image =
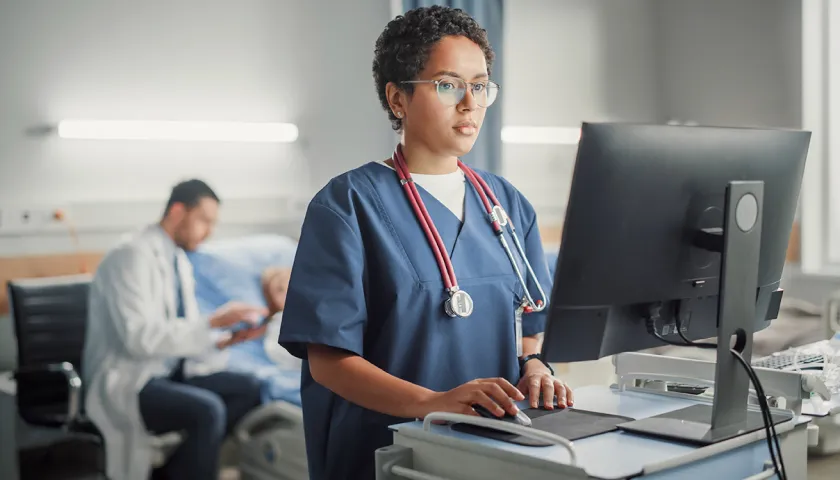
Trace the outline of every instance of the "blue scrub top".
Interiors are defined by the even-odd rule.
[[[519,377],[513,315],[522,297],[522,289],[510,263],[492,229],[477,192],[467,182],[464,223],[418,184],[418,190],[450,255],[459,285],[474,299],[474,311],[469,318],[450,318],[442,307],[447,296],[435,256],[394,171],[374,161],[331,180],[311,201],[304,221],[288,290],[279,343],[295,356],[303,359],[301,395],[310,479],[374,479],[374,451],[393,442],[388,426],[410,420],[384,415],[350,403],[314,381],[309,372],[306,354],[307,343],[322,344],[355,353],[392,375],[441,393],[478,378],[503,377],[515,385]],[[547,295],[551,290],[551,283],[533,208],[520,192],[502,178],[479,170],[514,223],[529,260]],[[531,336],[543,332],[547,310],[524,316],[523,336]],[[539,294],[534,284],[528,285],[533,296]],[[515,258],[520,258],[509,237]]]

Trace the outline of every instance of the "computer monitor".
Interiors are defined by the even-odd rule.
[[[716,388],[713,408],[695,408],[624,425],[624,429],[702,444],[714,443],[764,426],[762,416],[747,411],[749,376],[729,351],[730,337],[740,330],[746,341],[741,355],[750,361],[753,332],[766,327],[776,316],[781,298],[780,282],[810,139],[810,132],[771,129],[591,123],[583,124],[556,267],[542,352],[548,362],[582,361],[664,345],[657,335],[679,341],[678,327],[687,339],[719,338],[716,372]]]

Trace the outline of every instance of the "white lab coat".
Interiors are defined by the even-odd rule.
[[[191,265],[183,251],[177,248],[159,226],[155,225],[108,253],[102,261],[91,285],[86,343],[82,362],[86,413],[104,436],[108,478],[116,480],[148,480],[153,452],[148,434],[139,411],[138,393],[152,377],[167,374],[166,358],[203,355],[214,348],[214,337],[207,319],[200,316],[194,293],[194,283]],[[177,256],[185,318],[175,318],[176,307],[173,254]]]

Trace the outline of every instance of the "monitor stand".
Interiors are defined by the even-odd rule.
[[[718,299],[717,357],[713,405],[696,405],[657,416],[617,425],[621,430],[700,445],[712,444],[765,428],[761,412],[748,409],[749,377],[743,367],[730,351],[732,337],[741,330],[746,341],[741,355],[750,363],[755,317],[755,309],[760,251],[764,182],[738,181],[729,183],[726,193],[723,229],[705,229],[698,231],[696,246],[721,253],[720,293]],[[787,417],[776,415],[771,417],[775,424],[785,421]]]

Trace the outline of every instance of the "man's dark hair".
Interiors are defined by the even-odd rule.
[[[484,53],[489,72],[494,59],[494,53],[490,45],[486,31],[471,17],[461,9],[438,6],[432,6],[413,9],[390,21],[375,43],[373,66],[373,76],[381,105],[386,110],[394,130],[399,131],[402,127],[402,120],[396,117],[390,108],[386,94],[386,85],[391,81],[410,94],[413,92],[413,84],[400,84],[402,82],[416,79],[425,66],[431,50],[438,41],[447,36],[463,36],[477,44]]]
[[[188,210],[198,205],[203,198],[210,198],[220,203],[220,199],[212,189],[203,181],[196,179],[191,179],[177,184],[173,188],[165,209],[164,216],[168,214],[172,206],[177,203],[183,203]]]

